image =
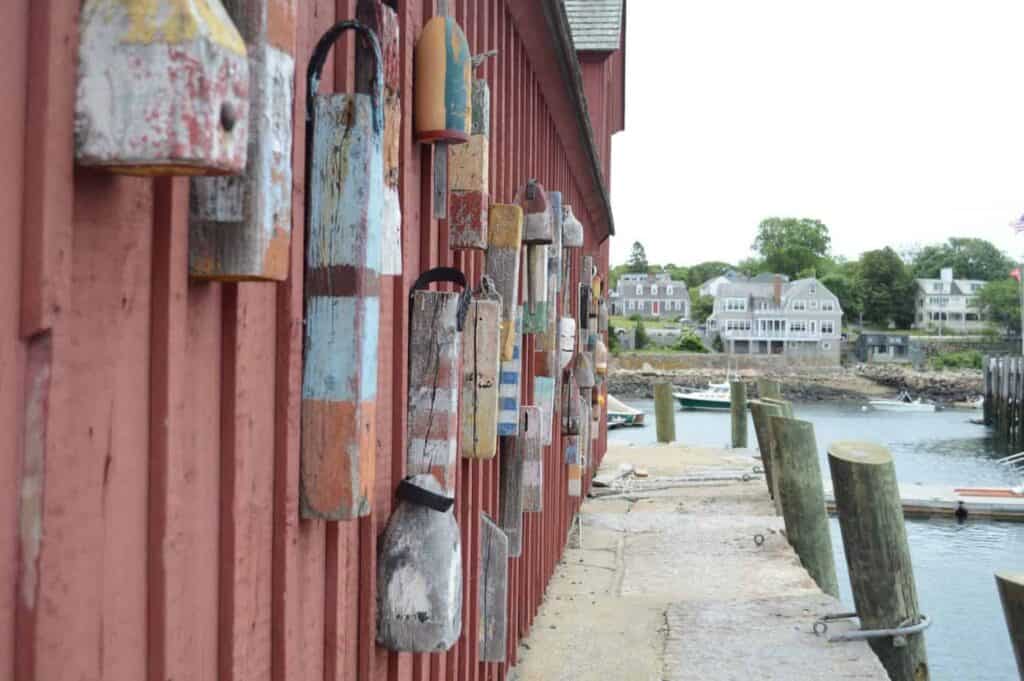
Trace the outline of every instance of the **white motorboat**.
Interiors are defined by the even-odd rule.
[[[672,395],[683,409],[718,410],[730,410],[730,386],[728,382],[722,383],[710,383],[706,389],[689,392],[677,392]]]
[[[920,398],[914,399],[904,390],[894,399],[878,399],[870,400],[869,404],[872,409],[886,411],[913,412],[933,412],[937,410],[936,404],[929,402],[924,402]]]
[[[644,413],[640,410],[630,407],[613,396],[609,394],[607,397],[607,408],[608,428],[625,427],[639,427],[644,426]]]

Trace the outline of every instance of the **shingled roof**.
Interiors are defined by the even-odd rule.
[[[577,51],[594,50],[618,50],[621,44],[621,34],[623,22],[623,0],[564,0],[565,9],[570,23],[574,45]]]

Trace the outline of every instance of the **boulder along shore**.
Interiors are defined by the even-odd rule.
[[[741,370],[730,375],[748,382],[748,396],[757,397],[756,379],[765,377],[780,381],[784,398],[796,401],[835,401],[862,400],[894,395],[904,390],[915,396],[949,406],[974,400],[983,394],[982,372],[974,370],[917,371],[903,366],[858,364],[848,367],[824,368],[819,367],[789,368],[784,371]],[[726,381],[727,373],[724,369],[702,368],[698,369],[657,370],[649,366],[638,370],[611,369],[608,376],[609,392],[620,399],[653,399],[653,385],[666,380],[681,389],[701,389],[710,383]]]

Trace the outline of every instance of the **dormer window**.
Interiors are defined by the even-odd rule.
[[[639,295],[643,295],[643,286],[641,285],[637,285],[636,288],[636,294]]]
[[[932,288],[933,292],[941,292],[942,290],[942,286],[941,282],[937,282],[933,283]]]
[[[816,293],[816,285],[812,283],[809,287],[809,293],[813,294]]]
[[[670,296],[674,295],[674,287],[670,285],[669,284],[666,288],[666,295]]]
[[[806,301],[801,300],[797,300],[793,302],[792,310],[797,311],[802,311],[806,310]]]
[[[657,295],[658,293],[658,289],[657,285],[653,285],[650,287],[651,295]]]

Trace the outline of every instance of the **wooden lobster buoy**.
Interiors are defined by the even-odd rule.
[[[510,557],[520,557],[522,549],[522,525],[523,503],[522,485],[523,481],[523,460],[518,438],[502,440],[499,461],[500,470],[499,525],[508,537]]]
[[[567,436],[565,439],[565,445],[567,468],[567,492],[569,497],[580,497],[582,494],[582,473],[583,467],[580,460],[579,436]]]
[[[520,434],[517,440],[523,465],[522,485],[523,511],[528,512],[542,512],[543,506],[542,417],[540,408],[535,406],[527,406],[521,408]]]
[[[500,353],[499,349],[501,301],[489,279],[485,275],[480,291],[470,304],[462,339],[462,362],[463,372],[462,395],[462,457],[488,460],[496,455],[498,431]]]
[[[417,141],[429,143],[441,142],[458,144],[466,142],[470,139],[472,121],[471,86],[471,57],[467,40],[461,27],[450,16],[434,16],[425,25],[415,49],[414,123]]]
[[[579,388],[572,374],[569,373],[562,385],[561,396],[561,433],[566,436],[574,436],[579,434],[580,430],[579,405]]]
[[[283,11],[291,15],[290,20],[269,12],[273,0],[238,0],[228,3],[227,8],[247,45],[250,99],[248,113],[249,136],[246,167],[243,175],[231,177],[199,177],[191,180],[190,203],[189,267],[192,278],[226,281],[253,280],[283,280],[288,276],[290,241],[292,226],[292,183],[293,83],[295,64],[294,6]]]
[[[557,379],[553,377],[534,375],[534,390],[533,401],[538,410],[540,425],[540,441],[543,446],[551,446],[553,437],[553,425],[554,405]]]
[[[500,369],[498,434],[503,437],[515,437],[519,431],[520,389],[522,337],[521,328],[522,317],[520,313],[516,318],[514,330],[512,359],[501,362]]]
[[[527,245],[526,250],[527,254],[526,277],[527,281],[526,292],[526,299],[524,303],[524,313],[523,330],[525,334],[543,334],[547,329],[548,292],[547,288],[548,278],[548,245]]]
[[[380,539],[377,566],[377,641],[382,647],[398,652],[432,652],[449,650],[460,636],[462,625],[462,567],[460,533],[452,510],[453,498],[446,496],[435,476],[421,473],[400,482],[397,494],[399,501]]]
[[[481,78],[473,81],[472,98],[472,134],[468,143],[451,148],[449,152],[449,176],[450,200],[449,214],[450,248],[484,250],[488,245],[489,183],[489,144],[490,94],[487,82]]]
[[[575,381],[580,389],[592,389],[596,383],[593,362],[588,352],[583,351],[576,354],[576,361],[573,373]]]
[[[603,381],[607,375],[608,371],[608,349],[602,338],[598,335],[596,341],[596,345],[594,351],[594,368],[597,379]]]
[[[408,438],[406,470],[413,475],[430,473],[436,477],[447,495],[454,495],[459,414],[461,342],[463,329],[471,298],[463,273],[453,268],[435,268],[422,274],[410,291],[408,421]],[[428,291],[425,287],[434,282],[453,282],[462,288],[461,293]]]
[[[559,319],[559,369],[564,370],[571,364],[576,352],[576,320],[571,317],[563,317]]]
[[[186,3],[179,0],[85,0],[78,21],[79,52],[75,109],[75,156],[77,164],[103,168],[113,172],[141,175],[216,175],[241,173],[246,166],[249,137],[249,70],[245,43],[219,0]]]
[[[562,234],[563,248],[568,248],[575,249],[582,248],[584,244],[584,235],[583,226],[573,213],[571,205],[565,204],[563,209]]]
[[[508,618],[507,612],[508,596],[508,538],[496,523],[485,513],[481,513],[481,546],[478,609],[479,621],[478,653],[481,662],[504,662],[506,658],[506,649]]]
[[[519,294],[519,270],[523,216],[522,211],[518,206],[507,204],[496,204],[491,206],[488,233],[488,244],[485,267],[486,274],[491,278],[502,298],[501,350],[503,361],[511,360],[515,336]]]
[[[598,333],[605,335],[607,335],[609,331],[609,318],[608,307],[606,299],[602,297],[599,299],[598,316]]]
[[[581,351],[587,351],[590,339],[591,331],[591,326],[589,313],[591,292],[589,283],[580,282],[578,292],[578,327],[579,331],[578,336],[578,346]],[[588,261],[592,259],[588,256],[583,256],[583,272],[587,272],[587,267]]]
[[[552,225],[548,196],[542,184],[531,178],[520,190],[516,197],[516,203],[522,207],[524,214],[523,243],[530,245],[538,245],[549,244],[553,242]]]
[[[553,242],[548,246],[547,281],[547,323],[544,331],[538,333],[536,343],[536,374],[554,378],[556,387],[560,376],[559,361],[559,329],[558,306],[561,278],[562,249],[561,244],[561,228],[562,194],[557,191],[550,191],[548,195],[553,226]]]
[[[379,285],[381,254],[379,239],[383,182],[382,153],[383,118],[380,87],[373,97],[359,94],[320,95],[317,91],[320,73],[329,51],[342,32],[351,29],[360,32],[375,46],[375,34],[357,22],[345,21],[334,25],[317,43],[308,68],[307,131],[309,146],[307,181],[308,219],[305,284],[305,333],[302,406],[301,509],[304,517],[345,520],[369,514],[374,474],[378,339],[380,311]]]

